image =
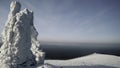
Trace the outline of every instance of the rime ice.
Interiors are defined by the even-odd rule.
[[[19,2],[13,1],[10,6],[10,11],[8,17],[8,19],[5,25],[5,27],[2,34],[2,38],[3,44],[0,49],[0,68],[26,68],[30,66],[35,66],[40,65],[44,63],[44,51],[43,53],[40,46],[40,42],[37,39],[38,33],[35,28],[33,22],[33,12],[28,10],[29,9],[20,10],[21,8],[21,6]]]

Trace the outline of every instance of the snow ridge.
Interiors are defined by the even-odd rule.
[[[95,68],[103,68],[101,67],[105,68],[103,67],[107,68],[105,67],[108,66],[108,68],[110,67],[114,68],[118,67],[116,68],[120,68],[120,57],[112,55],[101,54],[97,54],[96,53],[86,56],[81,57],[68,60],[45,60],[45,63],[49,63],[56,66],[63,66],[63,68],[66,67],[64,68],[68,67],[75,68],[77,65],[78,67],[79,68],[79,67],[84,68],[92,68],[92,67]],[[91,67],[89,67],[90,65]]]

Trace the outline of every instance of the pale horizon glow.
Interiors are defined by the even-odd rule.
[[[110,43],[120,43],[120,5],[120,1],[118,0],[20,0],[21,1],[17,0],[18,1],[22,4],[22,9],[27,8],[33,11],[34,13],[34,20],[35,26],[39,34],[38,39],[41,41],[57,41],[62,42],[60,41],[66,42],[91,42]],[[11,1],[14,1],[12,0],[1,0],[0,5],[0,25],[1,23],[0,29],[0,33],[1,33],[4,27],[4,25],[7,19],[7,16],[9,12],[9,6]]]

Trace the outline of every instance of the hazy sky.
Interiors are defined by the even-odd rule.
[[[86,42],[111,42],[116,43],[120,42],[120,0],[16,0],[22,3],[22,9],[25,8],[27,8],[33,11],[34,11],[34,22],[38,32],[39,32],[39,37],[38,37],[42,42],[42,40],[47,41],[61,41]],[[2,32],[2,30],[7,19],[7,16],[9,11],[9,7],[10,3],[12,0],[0,0],[0,32]]]

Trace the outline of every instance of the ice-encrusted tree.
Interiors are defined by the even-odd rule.
[[[38,33],[35,28],[34,26],[33,19],[33,12],[28,10],[28,9],[21,10],[21,4],[19,2],[13,1],[12,0],[10,7],[10,11],[8,17],[8,19],[5,25],[5,27],[2,33],[2,41],[3,43],[0,49],[0,68],[26,68],[30,66],[41,65],[44,63],[44,51],[43,53],[40,46],[40,42],[37,39]]]

